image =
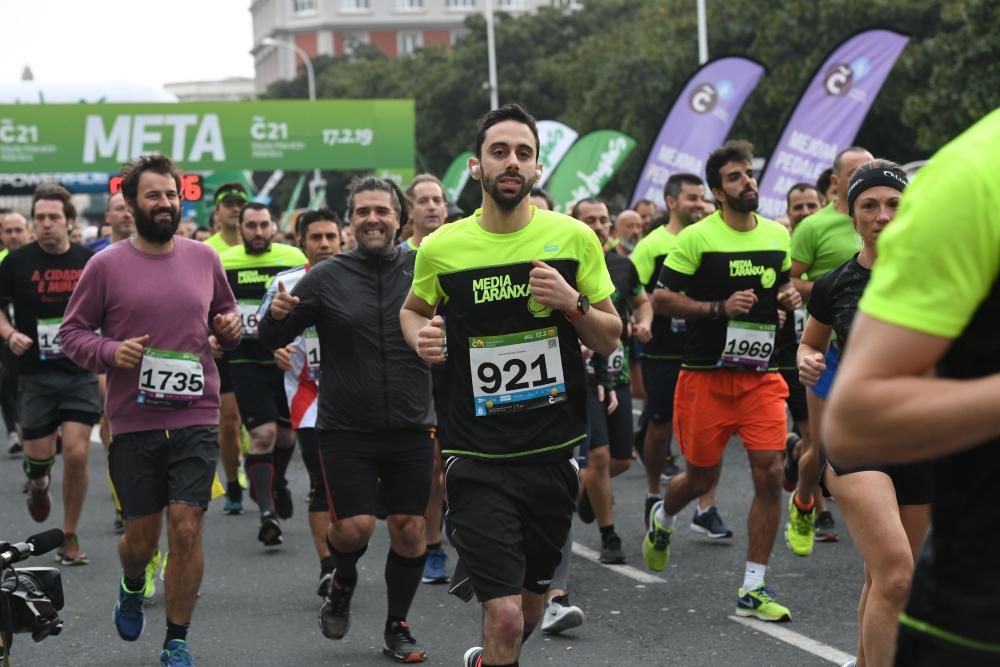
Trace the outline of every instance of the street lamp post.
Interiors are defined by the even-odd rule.
[[[494,21],[493,3],[492,0],[486,0],[484,9],[486,14],[487,34],[488,68],[490,99],[491,109],[495,109],[499,107],[495,44]]]
[[[302,61],[306,69],[309,100],[316,101],[316,86],[314,69],[309,56],[305,51],[292,42],[287,42],[278,40],[272,37],[263,37],[260,43],[263,46],[267,46],[285,48],[292,50]],[[326,186],[326,181],[322,178],[320,170],[316,168],[313,173],[313,178],[309,183],[310,201],[314,201],[317,191],[321,188]]]

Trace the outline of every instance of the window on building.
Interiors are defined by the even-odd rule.
[[[527,9],[527,4],[526,0],[497,0],[496,5],[498,9]]]
[[[462,10],[475,9],[477,6],[477,0],[446,0],[446,9],[453,10]]]
[[[340,7],[342,12],[347,12],[351,13],[360,12],[369,12],[371,9],[370,4],[370,0],[340,0]]]
[[[370,43],[370,37],[368,32],[353,32],[344,34],[344,51],[347,56],[353,55],[358,46],[362,45],[366,45]]]
[[[317,0],[292,0],[292,7],[295,15],[308,15],[315,14],[317,10]]]
[[[422,11],[424,7],[423,0],[395,0],[396,11],[407,12]]]
[[[407,54],[411,54],[419,48],[423,47],[423,36],[421,31],[399,31],[397,34],[397,50],[400,55]]]

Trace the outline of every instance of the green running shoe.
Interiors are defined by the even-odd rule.
[[[775,601],[773,593],[762,583],[749,591],[745,591],[741,588],[738,592],[739,596],[736,611],[736,616],[747,617],[753,617],[763,621],[776,622],[784,622],[792,620],[790,610]]]
[[[642,547],[642,553],[645,563],[651,570],[659,572],[664,570],[669,562],[670,548],[670,537],[674,528],[663,525],[656,517],[659,510],[663,505],[663,501],[658,501],[651,508],[649,512],[649,530],[645,537]]]
[[[156,574],[162,560],[161,552],[157,548],[152,559],[147,565],[145,571],[145,584],[143,592],[143,598],[144,604],[148,605],[152,603],[152,599],[156,591]]]
[[[789,501],[789,517],[785,531],[785,542],[795,556],[806,557],[812,553],[815,539],[815,525],[816,509],[815,504],[809,512],[802,512],[795,502],[796,494],[793,493]]]

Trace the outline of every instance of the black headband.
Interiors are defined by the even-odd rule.
[[[849,211],[849,215],[853,216],[854,203],[863,192],[873,187],[884,186],[903,192],[908,184],[907,180],[887,169],[872,169],[854,177],[849,185],[847,196]]]

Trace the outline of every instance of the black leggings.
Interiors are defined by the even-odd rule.
[[[325,488],[325,484],[319,452],[318,437],[314,428],[303,428],[296,431],[300,446],[302,456],[309,478],[308,512],[328,512],[328,503]]]

